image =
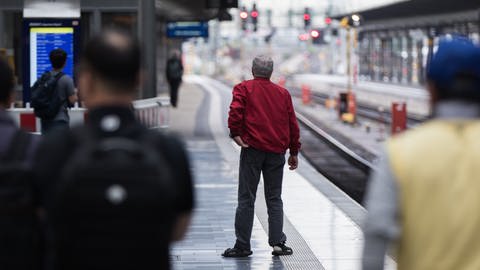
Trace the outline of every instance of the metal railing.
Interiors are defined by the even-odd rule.
[[[133,105],[135,109],[135,114],[139,121],[147,127],[153,129],[165,129],[169,127],[170,119],[170,102],[168,97],[159,97],[134,101]],[[27,103],[26,108],[14,108],[13,104],[7,111],[11,116],[18,126],[27,131],[37,133],[41,131],[41,120],[34,116],[33,108]],[[87,118],[88,110],[80,107],[76,103],[75,106],[69,109],[70,121],[70,125],[72,126],[84,123]]]

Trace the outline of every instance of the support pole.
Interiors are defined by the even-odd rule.
[[[214,70],[214,75],[216,76],[220,75],[219,63],[218,60],[217,53],[219,48],[220,38],[220,22],[219,20],[215,20],[214,26],[214,30],[215,34],[213,42],[214,42],[213,49]]]
[[[151,98],[157,96],[157,90],[156,83],[157,85],[156,62],[156,46],[157,42],[156,37],[156,9],[155,0],[141,0],[143,1],[138,1],[139,5],[138,9],[139,19],[138,31],[143,53],[142,58],[144,80],[140,95],[141,98]]]
[[[93,12],[92,28],[93,33],[98,33],[100,32],[102,27],[101,18],[101,13],[99,9],[95,9]]]
[[[347,73],[347,90],[349,94],[352,92],[352,86],[351,77],[352,73],[351,64],[351,37],[350,28],[348,25],[346,28],[346,43],[347,49],[346,47]]]
[[[478,34],[480,34],[480,9],[478,9],[478,18],[477,23],[478,21]]]
[[[7,40],[5,28],[5,12],[1,10],[0,11],[0,48],[3,48],[7,46],[6,41]]]

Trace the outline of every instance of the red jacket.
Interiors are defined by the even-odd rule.
[[[290,148],[290,155],[297,155],[301,145],[299,141],[299,129],[290,94],[287,90],[273,83],[269,79],[261,78],[256,78],[236,85],[233,90],[233,98],[230,107],[228,125],[232,137],[241,136],[242,140],[253,148],[267,152],[280,153],[284,153]]]

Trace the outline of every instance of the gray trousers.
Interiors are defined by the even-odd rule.
[[[254,217],[254,209],[257,189],[259,182],[261,173],[263,173],[265,198],[268,211],[268,220],[269,226],[268,233],[270,246],[286,241],[286,236],[283,232],[283,203],[281,198],[283,174],[283,169],[285,162],[285,155],[265,152],[251,148],[242,148],[240,159],[238,197],[238,205],[236,210],[235,223],[236,242],[234,247],[238,248],[250,250],[250,242]]]
[[[57,120],[41,120],[41,134],[44,135],[52,131],[53,130],[65,129],[69,129],[69,124],[67,121]]]

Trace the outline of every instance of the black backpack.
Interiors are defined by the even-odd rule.
[[[114,137],[100,138],[85,128],[72,131],[76,148],[63,169],[54,196],[53,221],[55,234],[57,255],[57,266],[62,269],[163,269],[166,265],[158,259],[161,253],[167,254],[172,216],[169,209],[172,209],[171,169],[165,158],[154,145],[154,141],[158,139],[156,134],[145,129],[134,137]]]
[[[36,116],[42,119],[51,119],[55,117],[59,111],[64,101],[59,96],[56,90],[58,81],[64,74],[63,72],[60,72],[54,76],[51,72],[45,72],[34,84],[31,89],[31,105],[34,109],[34,112]]]
[[[168,61],[167,68],[167,73],[169,78],[175,80],[179,80],[182,78],[183,72],[183,71],[180,60],[176,59],[172,59]]]
[[[17,131],[10,142],[10,146],[5,155],[0,161],[0,269],[36,269],[39,265],[39,253],[40,237],[38,221],[36,217],[34,203],[34,191],[31,174],[31,170],[25,162],[27,150],[30,143],[30,135],[21,131]]]

